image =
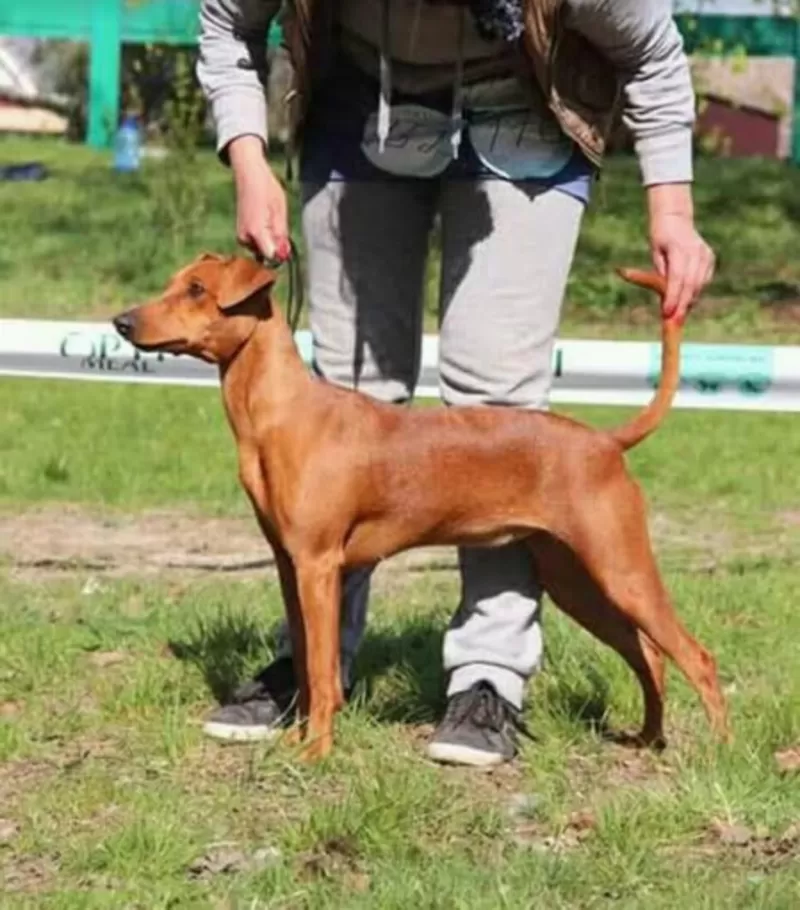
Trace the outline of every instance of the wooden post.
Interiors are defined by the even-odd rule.
[[[122,4],[125,0],[91,0],[90,50],[87,143],[93,148],[104,148],[111,145],[119,119],[120,96]]]

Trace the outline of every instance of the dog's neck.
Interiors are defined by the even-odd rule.
[[[220,374],[223,397],[228,416],[239,439],[250,434],[251,427],[249,402],[257,399],[260,415],[267,414],[277,423],[288,417],[297,418],[296,399],[310,388],[313,381],[297,350],[291,330],[278,307],[274,307],[268,316],[254,316],[252,329],[230,359],[220,365]]]

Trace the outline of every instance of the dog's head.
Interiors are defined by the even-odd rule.
[[[204,253],[172,277],[160,297],[119,314],[112,322],[120,335],[140,350],[187,354],[214,363],[226,363],[249,337],[259,320],[271,315],[270,289],[276,280],[276,273],[247,257],[224,257]]]

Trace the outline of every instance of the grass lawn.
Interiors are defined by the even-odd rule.
[[[452,552],[394,560],[376,575],[369,634],[360,654],[358,695],[340,719],[336,754],[319,768],[302,767],[287,744],[223,747],[204,739],[198,726],[210,707],[271,654],[270,630],[282,611],[277,584],[237,482],[233,447],[216,391],[2,379],[0,383],[0,908],[332,908],[510,908],[688,908],[793,910],[800,905],[800,673],[797,669],[797,559],[800,543],[797,416],[675,411],[655,437],[630,454],[630,465],[647,492],[658,555],[679,610],[691,631],[715,652],[730,705],[736,743],[728,748],[713,744],[696,698],[675,671],[670,671],[666,751],[659,756],[622,749],[606,740],[605,729],[632,729],[641,717],[638,688],[624,664],[547,606],[545,610],[546,667],[530,684],[525,718],[533,736],[517,762],[490,775],[432,766],[424,758],[424,743],[442,708],[441,636],[459,595]],[[200,247],[230,249],[231,199],[225,173],[208,158],[201,164],[208,209],[194,235],[161,236],[153,227],[172,218],[152,197],[156,171],[122,182],[87,151],[34,143],[0,143],[0,160],[42,158],[55,166],[51,182],[0,186],[0,315],[96,318],[153,290],[177,263]],[[779,322],[759,300],[789,294],[800,279],[797,256],[798,177],[788,170],[742,163],[701,163],[703,218],[724,256],[714,302],[691,324],[694,337],[799,340],[795,322]],[[571,292],[569,334],[652,335],[656,326],[619,301],[607,264],[643,258],[631,165],[614,163],[589,218]],[[598,426],[623,420],[622,409],[569,410]]]
[[[212,704],[271,654],[270,629],[280,614],[279,591],[235,482],[232,447],[214,391],[4,381],[0,386],[0,552],[0,872],[8,890],[0,907],[406,908],[410,899],[424,908],[624,907],[795,908],[800,897],[800,791],[796,773],[783,769],[775,755],[800,744],[800,676],[797,672],[796,558],[800,541],[800,491],[794,416],[674,413],[658,436],[631,454],[632,465],[648,492],[657,549],[682,617],[718,657],[737,739],[730,749],[713,745],[696,699],[674,671],[670,674],[667,751],[661,756],[629,752],[604,740],[603,728],[632,728],[640,718],[639,690],[623,664],[554,612],[546,611],[547,668],[530,685],[526,720],[535,737],[516,764],[491,775],[432,767],[423,758],[424,743],[442,705],[440,637],[459,594],[451,556],[383,569],[376,580],[370,633],[360,656],[360,692],[339,723],[339,750],[323,767],[301,768],[287,745],[222,747],[203,739],[198,725]],[[597,424],[622,418],[616,410],[577,411]]]
[[[233,251],[233,199],[230,175],[209,152],[200,153],[195,164],[172,167],[149,159],[140,175],[122,176],[112,173],[108,155],[50,141],[0,140],[0,162],[40,160],[52,168],[52,178],[42,184],[0,184],[0,316],[55,318],[64,316],[104,318],[121,305],[152,294],[176,268],[202,250]],[[720,257],[719,275],[689,327],[689,337],[718,340],[757,338],[772,342],[797,343],[800,335],[800,172],[774,162],[699,160],[697,166],[697,221]],[[563,335],[651,337],[655,331],[652,302],[613,275],[614,265],[647,263],[643,197],[634,160],[622,158],[610,161],[587,215],[569,288]],[[428,289],[428,327],[434,329],[438,260],[433,251]],[[295,225],[298,202],[294,191],[291,198]]]

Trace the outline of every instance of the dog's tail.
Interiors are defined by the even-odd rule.
[[[611,431],[611,435],[624,451],[637,445],[653,432],[660,424],[670,408],[679,384],[680,376],[680,360],[681,324],[679,320],[662,318],[662,350],[661,375],[657,391],[652,401],[630,422]],[[625,268],[617,269],[619,275],[629,282],[656,292],[663,298],[666,292],[666,280],[656,272]]]

